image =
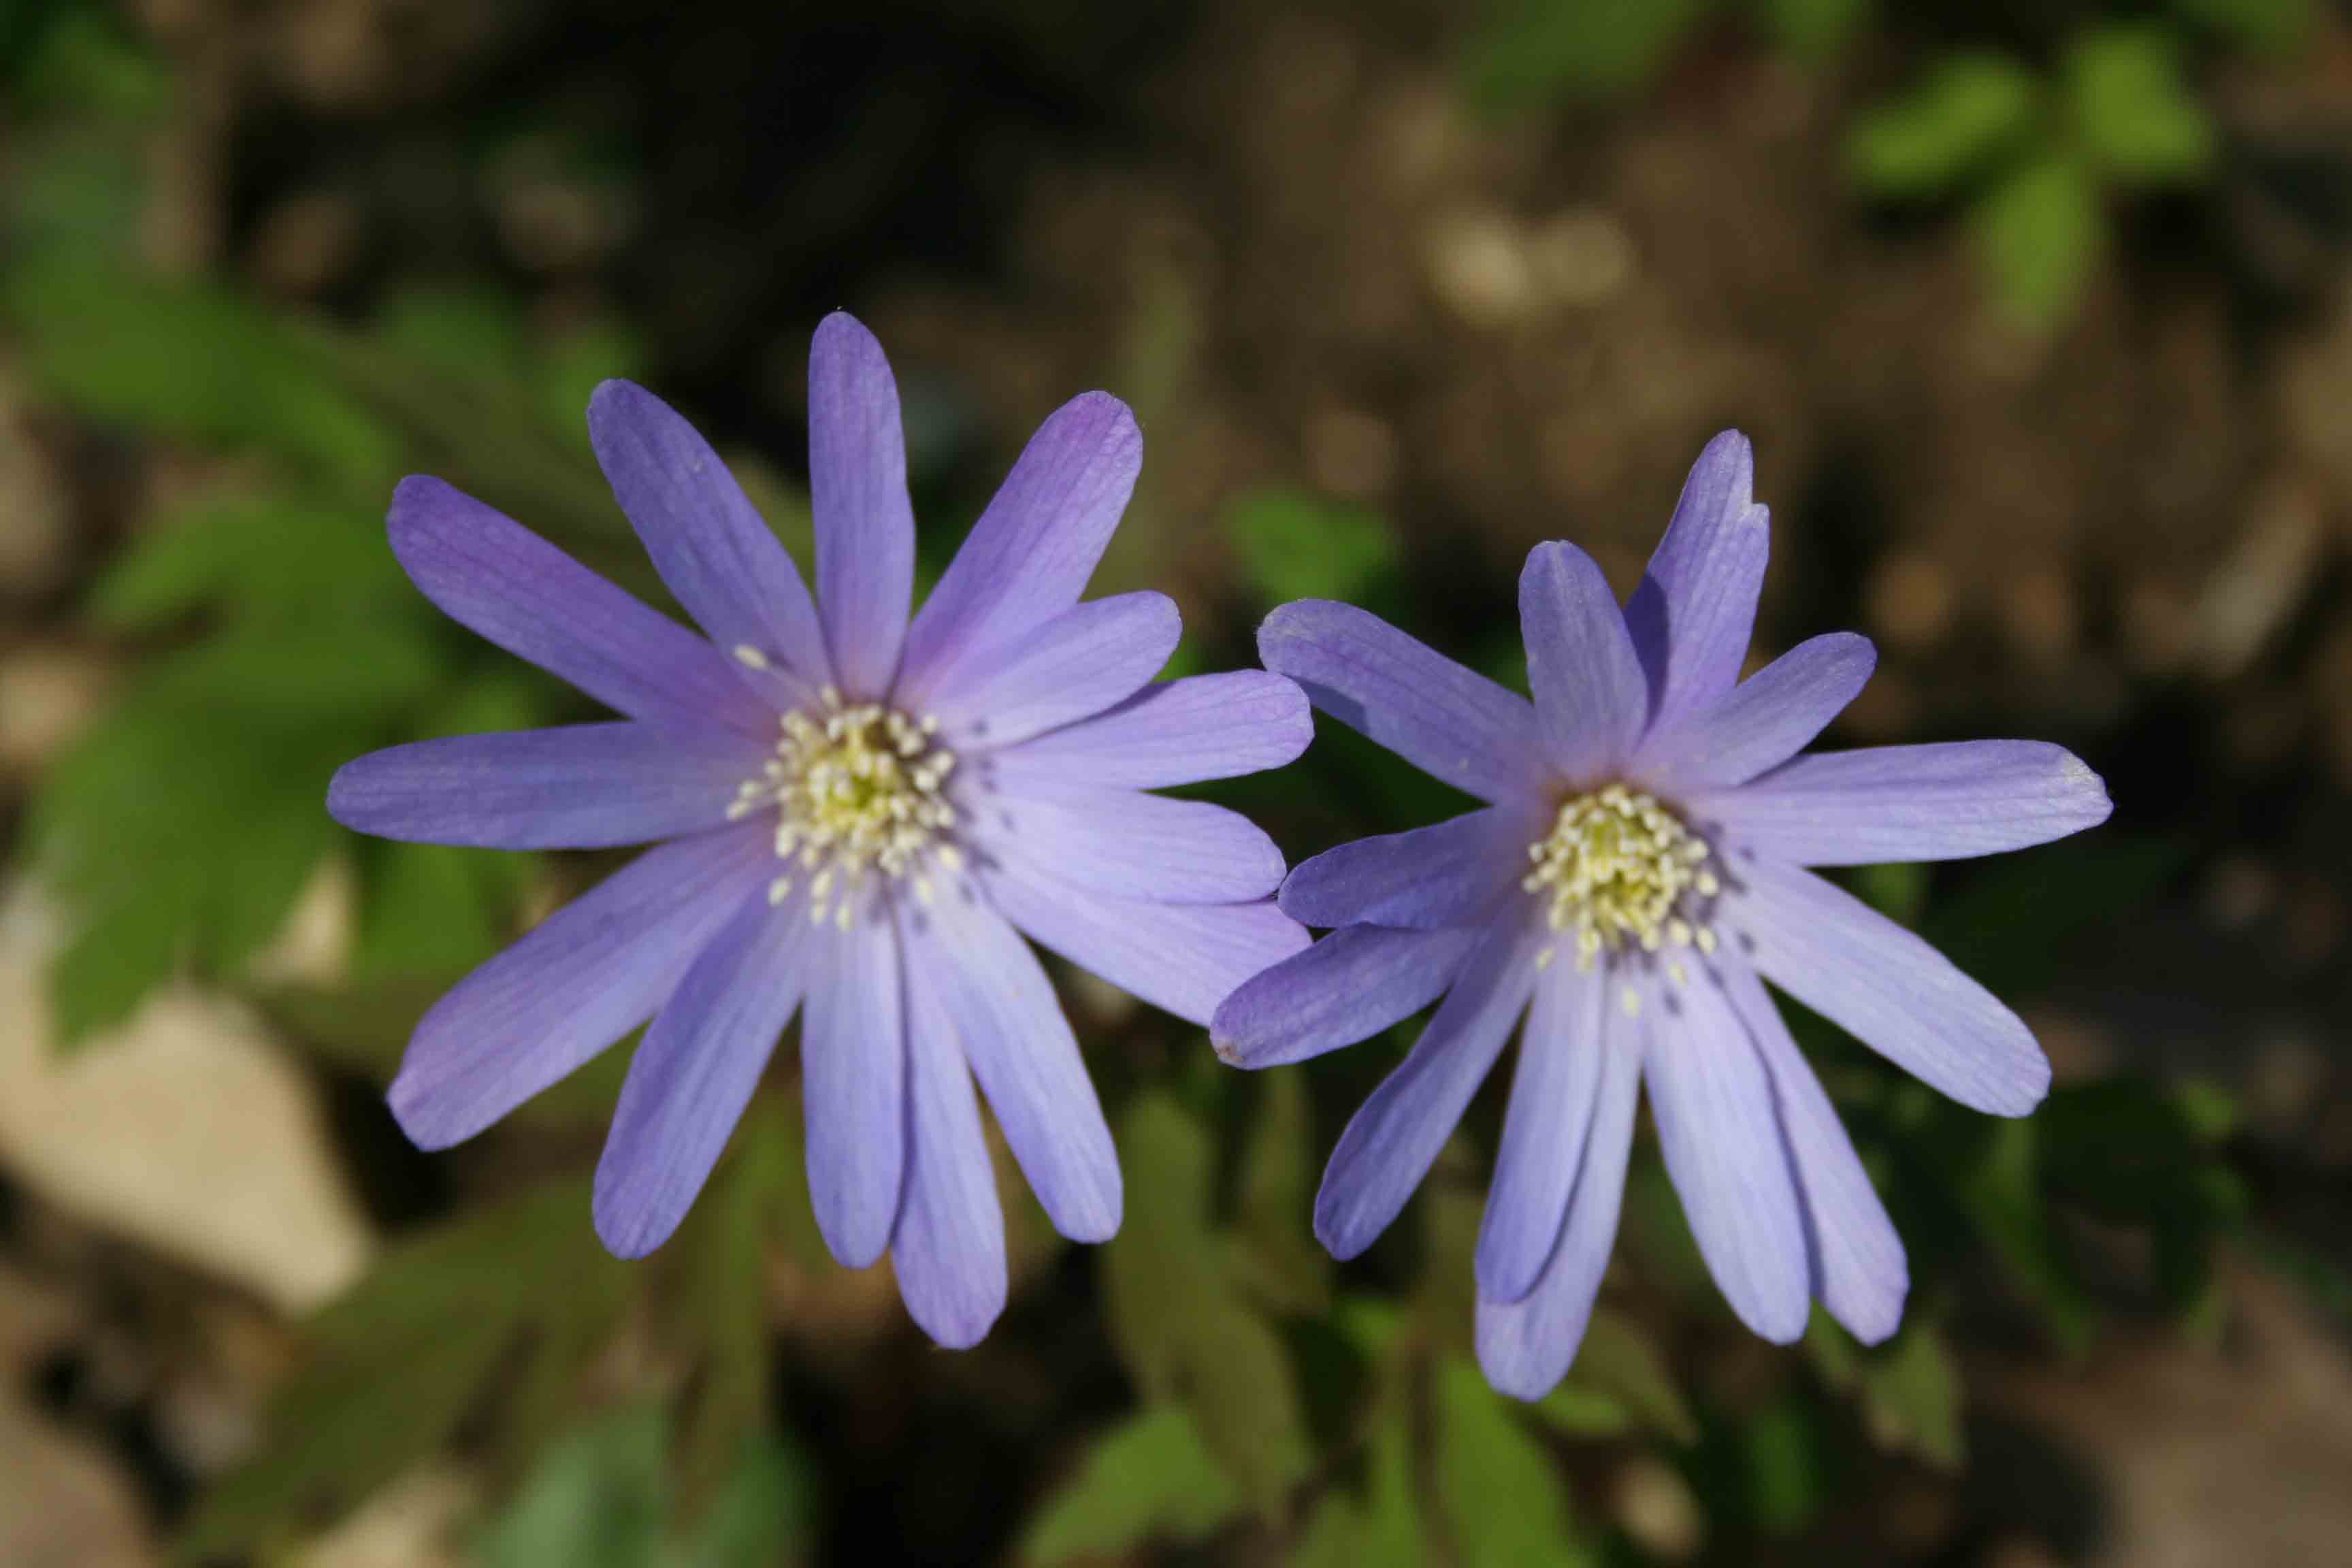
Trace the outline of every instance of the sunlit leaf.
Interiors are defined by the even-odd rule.
[[[1352,598],[1375,576],[1393,565],[1396,554],[1395,538],[1384,519],[1369,509],[1291,489],[1263,489],[1244,494],[1231,504],[1224,520],[1224,534],[1235,555],[1243,579],[1268,605],[1305,598]]]
[[[1810,1409],[1792,1397],[1780,1397],[1757,1410],[1742,1430],[1740,1450],[1744,1465],[1748,1506],[1759,1530],[1769,1536],[1790,1536],[1802,1531],[1817,1516],[1825,1500],[1820,1436]]]
[[[1471,40],[1467,62],[1473,93],[1496,110],[1523,110],[1556,98],[1574,101],[1601,101],[1624,96],[1652,80],[1708,9],[1713,0],[1496,0],[1496,11]]]
[[[1962,1420],[1962,1379],[1949,1347],[1937,1330],[1925,1324],[1906,1327],[1894,1342],[1865,1360],[1862,1375],[1864,1423],[1874,1440],[1883,1447],[1908,1453],[1938,1468],[1958,1469],[1965,1457]]]
[[[2105,242],[2097,187],[2089,163],[2080,155],[2053,151],[2027,160],[1998,179],[1970,208],[1969,227],[1974,248],[2003,317],[2015,328],[2032,335],[2051,331],[2072,319]]]
[[[635,1404],[563,1436],[542,1456],[513,1500],[484,1534],[477,1552],[482,1568],[661,1568],[667,1503],[664,1468],[664,1421],[657,1405]]]
[[[2184,78],[2173,34],[2158,25],[2114,25],[2095,30],[2075,42],[2066,54],[2064,78],[2069,105],[2078,134],[2103,176],[2125,184],[2183,184],[2199,180],[2209,172],[2217,152],[2212,123]]]
[[[1759,0],[1759,6],[1778,43],[1797,55],[1812,59],[1823,59],[1838,52],[1869,16],[1872,0]]]
[[[2021,142],[2032,125],[2040,87],[2028,68],[2001,56],[1959,53],[1943,59],[1909,94],[1863,114],[1848,137],[1847,162],[1851,176],[1864,192],[1879,197],[1913,199],[1946,194],[1968,181]]]

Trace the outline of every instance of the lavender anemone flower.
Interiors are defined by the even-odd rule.
[[[1370,1037],[1444,995],[1415,1047],[1355,1116],[1332,1155],[1316,1205],[1316,1234],[1341,1259],[1361,1253],[1396,1216],[1454,1130],[1524,1009],[1527,1017],[1475,1259],[1477,1352],[1491,1383],[1521,1398],[1539,1397],[1564,1375],[1580,1343],[1615,1233],[1640,1080],[1645,1079],[1666,1166],[1713,1276],[1737,1314],[1760,1336],[1786,1343],[1804,1331],[1811,1297],[1866,1342],[1894,1331],[1908,1285],[1904,1249],[1832,1107],[1763,986],[1767,979],[1937,1089],[1976,1110],[2021,1116],[2044,1096],[2050,1069],[2019,1017],[1916,937],[1804,868],[1971,857],[2051,840],[2101,822],[2111,809],[2100,779],[2058,746],[2009,740],[1797,755],[1859,691],[1874,666],[1871,645],[1851,633],[1818,637],[1740,681],[1767,556],[1768,512],[1751,500],[1751,449],[1732,431],[1701,454],[1644,579],[1622,610],[1592,561],[1566,542],[1536,547],[1520,580],[1531,704],[1350,605],[1303,601],[1276,610],[1259,634],[1264,663],[1304,684],[1315,706],[1488,805],[1433,826],[1343,846],[1298,866],[1279,894],[1286,912],[1335,932],[1236,990],[1213,1023],[1219,1052],[1247,1068],[1295,1061]]]
[[[1249,671],[1150,684],[1179,639],[1175,605],[1152,592],[1080,602],[1137,479],[1141,440],[1127,407],[1098,393],[1068,403],[1040,428],[911,625],[914,540],[896,385],[877,342],[844,313],[819,326],[809,363],[815,596],[709,446],[642,387],[608,381],[588,408],[597,459],[663,579],[709,640],[646,606],[504,516],[430,477],[404,480],[388,514],[392,548],[419,589],[451,617],[619,711],[621,721],[429,741],[362,756],[337,773],[328,808],[344,825],[389,838],[511,849],[659,844],[467,976],[421,1020],[389,1096],[404,1131],[433,1150],[471,1137],[646,1021],[593,1183],[594,1225],[614,1254],[643,1256],[670,1235],[701,1187],[797,1008],[812,1206],[835,1258],[856,1268],[890,1251],[908,1311],[941,1344],[975,1343],[999,1314],[1008,1288],[1001,1215],[971,1078],[1053,1224],[1073,1239],[1102,1241],[1119,1225],[1122,1184],[1110,1136],[1071,1030],[1025,935],[1150,1003],[1201,1023],[1236,984],[1307,941],[1271,900],[1285,864],[1271,840],[1234,812],[1144,791],[1276,766],[1300,752],[1311,731],[1305,698],[1287,679]]]

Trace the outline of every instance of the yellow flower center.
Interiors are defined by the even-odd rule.
[[[1590,971],[1601,955],[1633,947],[1654,953],[1667,946],[1713,952],[1716,939],[1696,906],[1719,892],[1718,879],[1706,866],[1710,848],[1670,810],[1647,793],[1616,784],[1570,798],[1561,807],[1549,836],[1528,846],[1533,869],[1521,879],[1528,892],[1549,892],[1548,923],[1553,931],[1572,934],[1578,968]],[[1556,951],[1549,946],[1538,954],[1538,964],[1549,964]],[[1679,963],[1670,963],[1668,971],[1680,980]],[[1629,1012],[1634,1006],[1633,991],[1626,993]]]
[[[923,864],[927,856],[951,871],[961,868],[961,856],[945,837],[957,816],[942,790],[956,756],[934,741],[939,722],[929,715],[919,721],[877,703],[846,705],[836,689],[827,685],[816,717],[796,710],[781,717],[782,734],[760,777],[743,782],[728,813],[731,821],[773,806],[778,813],[774,852],[793,868],[769,886],[772,904],[790,895],[797,875],[807,875],[811,921],[849,927],[856,896],[869,870],[888,880],[908,879],[917,896],[928,902],[932,891]]]

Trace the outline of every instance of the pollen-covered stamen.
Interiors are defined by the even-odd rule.
[[[910,878],[919,898],[931,891],[921,867],[927,856],[953,871],[962,858],[942,836],[956,824],[956,812],[942,792],[956,758],[934,741],[938,721],[928,716],[919,721],[875,703],[848,705],[829,684],[820,693],[822,707],[815,716],[796,710],[782,716],[781,738],[761,777],[743,782],[727,813],[732,821],[772,807],[778,812],[774,850],[790,868],[769,885],[770,901],[780,904],[805,877],[812,921],[832,920],[845,930],[853,921],[856,895],[869,871],[889,879]]]
[[[1571,938],[1579,969],[1591,971],[1601,955],[1633,947],[1654,953],[1667,946],[1712,952],[1716,941],[1701,906],[1719,891],[1718,879],[1706,865],[1710,848],[1670,810],[1647,793],[1616,784],[1574,797],[1562,805],[1550,835],[1528,847],[1534,868],[1521,881],[1528,892],[1549,892],[1548,922],[1552,931]],[[1556,950],[1547,947],[1538,956],[1538,963],[1549,963]]]

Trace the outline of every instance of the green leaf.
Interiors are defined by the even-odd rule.
[[[1204,1131],[1175,1101],[1163,1094],[1148,1092],[1133,1102],[1123,1121],[1119,1145],[1133,1168],[1153,1172],[1153,1179],[1129,1191],[1121,1232],[1103,1251],[1108,1326],[1126,1364],[1149,1398],[1179,1400],[1187,1407],[1201,1438],[1260,1510],[1274,1511],[1311,1459],[1296,1382],[1282,1340],[1244,1297],[1233,1237],[1210,1226],[1213,1152]]]
[[[750,1443],[723,1489],[695,1527],[687,1532],[673,1557],[675,1568],[785,1568],[807,1559],[814,1541],[816,1500],[805,1457],[794,1447],[772,1434]]]
[[[1864,192],[1881,198],[1920,199],[1951,192],[1994,163],[2024,138],[2035,116],[2040,87],[2028,68],[2001,56],[1961,53],[1943,60],[1908,95],[1864,113],[1850,134],[1846,149],[1849,174]]]
[[[2303,40],[2309,32],[2315,10],[2313,0],[2172,0],[2172,9],[2179,15],[2226,40],[2252,50],[2282,51]]]
[[[2126,185],[2180,184],[2200,181],[2210,173],[2216,153],[2216,136],[2208,116],[2182,77],[2179,52],[2173,35],[2158,23],[2104,26],[2078,39],[2067,53],[2064,75],[2069,105],[2078,135],[2102,175]]]
[[[491,1393],[500,1378],[529,1380],[542,1356],[564,1359],[552,1380],[577,1392],[584,1386],[588,1362],[618,1324],[631,1297],[632,1274],[604,1253],[589,1224],[585,1184],[561,1183],[530,1193],[513,1203],[464,1216],[394,1245],[360,1282],[306,1325],[303,1359],[272,1404],[266,1443],[199,1500],[181,1547],[194,1560],[253,1552],[339,1514],[440,1447],[478,1409],[495,1424],[503,1407]]]
[[[1051,1494],[1023,1538],[1021,1562],[1041,1568],[1069,1562],[1124,1555],[1156,1537],[1189,1543],[1203,1539],[1240,1515],[1242,1500],[1181,1405],[1160,1405],[1149,1407],[1092,1442],[1077,1473]]]
[[[1329,1303],[1330,1258],[1313,1239],[1309,1222],[1318,1173],[1312,1153],[1312,1115],[1303,1080],[1297,1074],[1255,1075],[1260,1108],[1244,1150],[1239,1196],[1237,1264],[1245,1279],[1275,1309],[1303,1314],[1320,1313]]]
[[[1801,1532],[1820,1512],[1825,1495],[1819,1434],[1807,1407],[1792,1397],[1781,1397],[1761,1407],[1748,1421],[1742,1433],[1741,1450],[1746,1475],[1748,1504],[1759,1531],[1769,1536],[1786,1537]]]
[[[1622,1434],[1631,1426],[1631,1418],[1623,1405],[1613,1396],[1565,1381],[1529,1408],[1536,1415],[1559,1431],[1576,1436],[1611,1436]]]
[[[1352,598],[1374,578],[1395,564],[1396,540],[1383,517],[1369,509],[1294,489],[1264,489],[1243,494],[1227,508],[1223,530],[1247,584],[1268,604],[1304,598]]]
[[[517,1496],[485,1533],[477,1549],[481,1568],[662,1568],[667,1506],[664,1465],[664,1423],[659,1406],[643,1403],[618,1411],[561,1439],[541,1458]]]
[[[1927,890],[1927,867],[1908,863],[1889,863],[1858,868],[1852,873],[1853,890],[1869,905],[1895,921],[1907,926],[1915,924],[1926,904]]]
[[[1496,10],[1469,42],[1466,63],[1473,96],[1489,109],[1505,111],[1528,109],[1557,98],[1583,102],[1601,102],[1628,96],[1655,77],[1712,4],[1714,0],[1496,0]]]
[[[1698,1426],[1649,1331],[1625,1314],[1606,1306],[1594,1308],[1583,1341],[1562,1390],[1575,1389],[1587,1397],[1607,1398],[1641,1426],[1679,1443],[1696,1442]]]
[[[1841,50],[1868,16],[1872,0],[1759,0],[1759,5],[1780,46],[1802,58],[1816,60],[1826,59]]]
[[[1864,1421],[1874,1440],[1883,1448],[1909,1453],[1937,1468],[1958,1471],[1966,1458],[1961,1418],[1962,1385],[1958,1364],[1942,1335],[1931,1326],[1915,1325],[1905,1330],[1892,1344],[1865,1361],[1862,1376]]]
[[[1435,1484],[1455,1561],[1465,1568],[1516,1568],[1529,1563],[1576,1564],[1595,1560],[1571,1530],[1568,1495],[1552,1458],[1517,1419],[1510,1405],[1489,1387],[1475,1363],[1449,1357],[1436,1368],[1434,1440]]]
[[[2105,241],[2096,184],[2084,158],[2051,152],[2026,161],[2004,175],[1973,205],[1969,217],[1973,246],[2004,319],[2014,328],[2032,336],[2049,332],[2073,318]]]

